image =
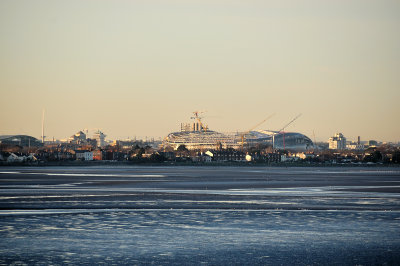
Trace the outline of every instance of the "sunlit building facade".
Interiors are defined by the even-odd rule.
[[[343,150],[346,149],[346,138],[344,137],[342,133],[336,133],[333,137],[329,138],[329,149],[339,150]]]

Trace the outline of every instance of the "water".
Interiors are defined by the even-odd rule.
[[[400,169],[370,168],[312,168],[293,168],[179,167],[67,168],[58,167],[54,168],[0,168],[0,265],[74,265],[78,264],[131,265],[203,265],[272,265],[305,264],[372,265],[377,264],[398,265],[400,261]]]

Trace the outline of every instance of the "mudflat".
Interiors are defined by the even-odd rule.
[[[0,236],[3,240],[0,244],[0,263],[45,264],[181,264],[191,265],[204,264],[334,264],[399,264],[400,258],[400,168],[372,167],[307,167],[301,168],[259,167],[131,167],[4,167],[0,169]]]

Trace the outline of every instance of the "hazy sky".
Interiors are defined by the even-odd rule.
[[[211,129],[224,132],[248,130],[272,113],[277,114],[257,129],[278,130],[298,114],[303,115],[286,130],[301,132],[313,139],[313,130],[317,140],[326,140],[336,132],[341,132],[352,141],[360,134],[362,140],[375,139],[386,141],[400,141],[400,1],[378,0],[295,0],[291,1],[165,0],[114,0],[38,1],[0,0],[0,134],[27,134],[40,138],[42,109],[46,110],[46,135],[50,138],[66,138],[83,129],[100,129],[111,138],[144,137],[165,137],[169,132],[179,131],[181,122],[189,122],[193,111],[200,110],[206,111],[204,120]]]

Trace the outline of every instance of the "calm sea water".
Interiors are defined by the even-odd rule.
[[[247,168],[225,167],[92,167],[70,168],[56,167],[52,168],[0,168],[0,265],[75,265],[79,264],[130,265],[293,265],[331,264],[344,265],[400,265],[400,168],[273,168],[251,167]]]

